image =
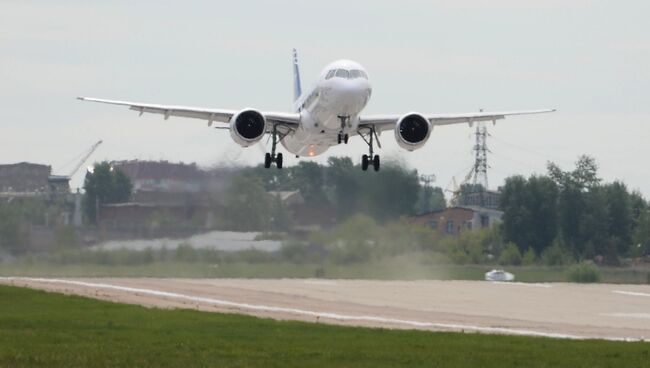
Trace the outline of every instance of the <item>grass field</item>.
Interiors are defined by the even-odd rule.
[[[403,367],[408,366],[451,367],[650,367],[650,344],[600,341],[576,341],[541,338],[342,327],[298,322],[283,322],[244,316],[201,312],[190,310],[163,310],[120,304],[0,285],[0,366],[95,367],[115,366],[170,367],[216,366],[221,367]]]
[[[498,265],[458,265],[425,263],[425,256],[417,253],[356,264],[298,264],[286,262],[237,262],[217,264],[205,262],[190,262],[168,261],[128,265],[128,264],[107,265],[87,263],[61,264],[22,261],[3,264],[0,268],[0,276],[106,277],[197,277],[201,278],[220,277],[243,278],[304,278],[317,277],[351,279],[403,280],[420,279],[457,280],[482,280],[486,272]],[[533,266],[510,266],[505,269],[515,274],[518,281],[529,282],[568,282],[568,267],[550,267],[531,265]],[[604,267],[600,269],[602,282],[611,283],[643,284],[649,282],[650,268],[612,268]],[[316,271],[320,269],[322,273]]]

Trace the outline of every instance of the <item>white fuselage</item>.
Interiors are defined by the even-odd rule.
[[[339,60],[328,65],[321,73],[314,87],[305,93],[295,102],[294,109],[300,113],[300,124],[298,129],[292,134],[287,135],[281,142],[288,151],[298,156],[314,156],[324,153],[330,147],[338,144],[338,134],[356,134],[359,122],[359,114],[367,104],[372,90],[365,69],[358,63],[347,60]]]

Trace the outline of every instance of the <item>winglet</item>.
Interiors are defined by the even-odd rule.
[[[294,47],[293,52],[293,66],[294,98],[294,102],[298,100],[302,94],[301,85],[300,75],[298,61],[297,51]]]

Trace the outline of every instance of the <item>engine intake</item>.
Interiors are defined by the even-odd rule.
[[[425,144],[429,137],[432,130],[431,122],[419,113],[409,113],[399,119],[395,127],[395,133],[396,139],[401,148],[411,151],[420,148]]]
[[[230,127],[231,136],[236,143],[243,147],[251,146],[261,140],[266,130],[266,119],[259,111],[251,109],[245,109],[235,115],[231,118]]]

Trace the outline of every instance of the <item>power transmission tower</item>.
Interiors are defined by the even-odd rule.
[[[473,179],[472,183],[476,189],[480,185],[484,190],[488,190],[488,178],[487,171],[489,167],[487,161],[487,153],[490,152],[487,146],[487,138],[489,135],[484,124],[480,123],[476,125],[475,134],[475,144],[473,149],[475,157],[475,161],[473,169]]]

